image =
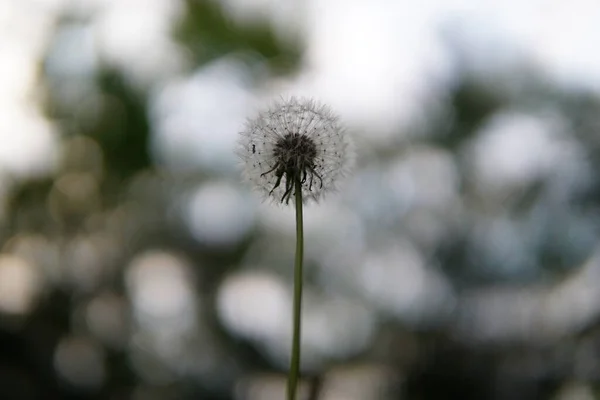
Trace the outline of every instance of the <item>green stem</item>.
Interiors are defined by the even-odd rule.
[[[287,391],[287,400],[295,400],[296,396],[299,377],[301,350],[300,342],[301,336],[301,315],[302,297],[303,275],[303,210],[301,184],[299,175],[295,180],[296,231],[296,247],[294,277],[293,319],[293,337],[291,357]]]

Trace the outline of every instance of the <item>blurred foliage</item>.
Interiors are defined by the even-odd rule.
[[[57,377],[53,354],[61,338],[73,335],[91,335],[77,322],[83,306],[99,293],[108,292],[129,301],[123,267],[141,250],[156,248],[170,249],[201,268],[192,279],[207,309],[204,321],[210,342],[209,350],[224,356],[227,364],[213,367],[224,376],[239,370],[253,374],[282,372],[253,344],[230,335],[219,323],[215,314],[215,291],[222,278],[236,268],[253,238],[248,238],[233,248],[210,247],[196,242],[173,212],[171,198],[186,192],[186,183],[161,172],[150,155],[150,127],[148,116],[148,93],[133,87],[120,70],[105,65],[93,78],[90,96],[95,98],[93,119],[82,104],[63,103],[59,97],[61,85],[41,77],[49,93],[43,108],[60,129],[64,161],[55,176],[35,181],[17,182],[7,197],[7,223],[0,236],[6,253],[8,244],[29,234],[40,234],[57,247],[60,260],[53,267],[67,263],[70,246],[79,239],[109,238],[117,250],[91,254],[111,271],[88,288],[78,288],[76,282],[58,283],[49,289],[38,306],[23,319],[0,315],[0,399],[157,399],[237,399],[233,385],[213,386],[192,373],[182,373],[175,379],[153,380],[141,375],[127,348],[104,346],[107,374],[102,387],[84,390]],[[548,399],[566,382],[579,376],[561,363],[555,369],[545,366],[545,357],[560,358],[560,351],[569,353],[560,360],[566,364],[577,362],[571,350],[584,340],[576,336],[555,349],[512,346],[505,348],[467,346],[455,340],[445,326],[413,331],[397,321],[386,321],[374,340],[373,349],[350,359],[354,362],[376,362],[392,369],[393,383],[388,399]],[[268,25],[237,26],[228,19],[217,2],[206,0],[186,0],[183,16],[173,31],[176,39],[192,57],[194,69],[231,52],[257,53],[275,74],[291,74],[301,63],[302,45],[283,44]],[[446,134],[426,139],[454,153],[473,137],[484,121],[505,106],[524,106],[517,100],[501,96],[467,77],[449,95],[446,106],[452,117]],[[590,94],[544,93],[538,86],[533,104],[553,103],[570,117],[574,133],[590,153],[595,172],[600,169],[599,100]],[[470,232],[464,230],[445,239],[432,256],[460,289],[497,282],[499,277],[477,272],[468,244]],[[593,247],[571,248],[569,233],[562,224],[549,224],[534,254],[547,273],[560,275],[588,258]],[[506,199],[506,213],[518,220],[527,219],[550,185],[541,181]],[[593,188],[570,199],[568,213],[597,211],[600,204],[600,180]],[[514,277],[512,283],[535,282],[539,275]],[[461,195],[473,191],[467,179],[461,182]],[[595,323],[584,332],[597,343]],[[330,370],[316,371],[314,382],[325,379]],[[534,370],[531,376],[515,373],[518,369]],[[382,152],[403,151],[402,145]],[[548,217],[560,220],[560,210]],[[474,196],[473,207],[482,207]],[[331,369],[341,366],[332,362]]]
[[[483,122],[495,112],[503,106],[504,100],[489,90],[474,82],[464,79],[455,89],[451,94],[451,98],[449,99],[450,107],[453,111],[452,128],[448,134],[440,136],[439,143],[444,147],[456,150],[470,138],[472,137]]]
[[[149,154],[149,127],[144,94],[132,87],[125,79],[120,72],[106,65],[94,78],[93,89],[88,95],[93,97],[87,99],[73,108],[73,104],[63,102],[59,96],[64,95],[56,88],[64,83],[58,82],[50,84],[45,106],[49,116],[57,122],[66,137],[76,135],[88,136],[98,143],[102,149],[102,155],[104,159],[104,166],[108,169],[107,174],[110,178],[125,179],[146,168],[151,166]]]
[[[82,134],[88,135],[96,141],[102,149],[109,176],[117,176],[121,178],[129,177],[142,170],[151,166],[149,154],[149,127],[145,102],[136,91],[132,90],[116,70],[104,70],[97,79],[100,92],[103,100],[98,118],[99,124],[91,127],[90,132],[82,132]]]
[[[229,53],[242,52],[256,52],[267,64],[273,73],[290,73],[296,68],[303,52],[299,43],[282,43],[275,35],[272,29],[267,24],[252,24],[248,26],[241,26],[231,22],[223,12],[218,2],[211,0],[185,0],[186,10],[183,18],[174,30],[174,37],[191,53],[196,65],[202,65]]]

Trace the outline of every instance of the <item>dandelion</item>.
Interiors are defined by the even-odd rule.
[[[299,178],[301,185],[301,196],[304,202],[310,200],[319,201],[325,193],[335,190],[338,182],[346,174],[351,162],[349,142],[337,118],[327,106],[319,104],[311,100],[292,98],[288,101],[278,103],[248,122],[245,130],[242,134],[238,153],[243,161],[245,178],[267,197],[271,197],[277,202],[288,204],[294,189],[294,179]]]
[[[293,325],[292,350],[287,389],[287,400],[295,400],[300,367],[301,312],[303,276],[303,203],[308,200],[319,201],[327,191],[335,190],[338,182],[348,171],[351,161],[350,145],[337,118],[327,106],[319,104],[311,100],[291,98],[287,101],[280,102],[248,122],[245,130],[241,135],[238,152],[244,164],[244,176],[263,194],[279,203],[289,204],[290,198],[294,196],[296,212],[296,251],[294,276]]]

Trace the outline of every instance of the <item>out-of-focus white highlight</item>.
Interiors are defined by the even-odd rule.
[[[86,306],[85,313],[85,319],[90,330],[103,344],[113,347],[119,348],[125,343],[128,332],[128,305],[123,299],[114,294],[108,293],[98,295]]]
[[[393,381],[393,372],[383,366],[375,364],[366,364],[362,365],[348,365],[341,367],[335,368],[326,376],[320,398],[324,400],[354,400],[377,399],[384,399],[389,398],[385,395],[390,392],[391,384]]]
[[[166,383],[173,379],[175,373],[187,373],[193,364],[205,361],[207,357],[193,351],[194,336],[200,341],[204,332],[201,322],[201,300],[197,298],[193,272],[186,260],[174,254],[158,250],[149,250],[140,254],[131,261],[125,276],[128,291],[132,306],[133,322],[129,345],[129,356],[136,371],[147,380]]]
[[[40,293],[43,281],[36,266],[19,257],[0,254],[0,312],[16,315],[23,315],[29,312],[33,306],[37,297]]]
[[[64,274],[63,279],[69,282],[76,291],[92,291],[97,288],[104,278],[109,275],[109,270],[114,252],[118,252],[116,245],[110,238],[99,235],[91,236],[80,235],[67,242],[64,248],[63,272]]]
[[[250,340],[267,354],[278,365],[285,366],[289,361],[292,328],[291,313],[291,288],[274,275],[264,272],[250,271],[229,276],[222,285],[217,298],[217,308],[220,319],[227,329],[234,334]],[[342,359],[357,353],[368,346],[375,331],[376,320],[372,312],[360,303],[339,297],[320,296],[306,291],[304,298],[302,348],[302,363],[305,368],[314,367],[329,359]]]
[[[385,312],[411,323],[420,324],[426,324],[432,321],[438,321],[452,311],[455,301],[451,286],[444,276],[425,264],[422,254],[407,241],[398,240],[396,244],[380,251],[374,251],[367,253],[361,268],[354,278],[356,287],[363,292],[364,296]]]
[[[7,172],[19,178],[35,177],[46,174],[54,168],[56,159],[56,144],[55,132],[49,123],[36,109],[36,104],[38,92],[36,86],[38,62],[43,53],[46,30],[51,26],[52,13],[45,14],[40,9],[35,12],[33,8],[23,7],[17,2],[4,2],[0,9],[0,85],[1,89],[0,94],[0,173]]]
[[[472,145],[470,152],[470,157],[472,168],[479,186],[493,192],[497,190],[523,187],[536,181],[547,177],[552,173],[556,173],[568,162],[583,156],[581,149],[561,131],[563,124],[555,115],[545,118],[513,112],[507,112],[496,115],[484,126]]]
[[[94,21],[98,50],[102,56],[112,64],[123,70],[134,82],[150,86],[177,71],[184,65],[183,55],[171,38],[171,28],[172,24],[181,12],[182,2],[170,0],[124,0],[107,2],[103,7],[98,7],[99,13]]]
[[[248,377],[237,383],[235,390],[235,400],[280,400],[286,390],[286,379],[280,375],[272,374],[261,374],[254,376]],[[300,399],[307,398],[309,389],[307,382],[302,380],[298,383],[297,394]]]
[[[0,171],[8,172],[18,177],[23,178],[42,176],[46,174],[54,168],[56,161],[56,139],[54,131],[48,122],[36,113],[30,110],[31,105],[24,105],[20,107],[3,107],[0,103]]]
[[[291,294],[289,288],[279,279],[275,276],[264,272],[247,272],[249,273],[232,274],[222,283],[217,296],[217,312],[222,323],[234,334],[257,341],[268,341],[284,332],[289,330],[287,326],[291,323]]]
[[[433,248],[447,237],[448,232],[459,222],[462,207],[459,194],[460,175],[454,159],[450,153],[444,149],[420,145],[412,147],[402,156],[392,162],[388,170],[384,172],[382,179],[384,186],[390,190],[391,204],[386,213],[389,225],[399,227],[407,232],[415,242],[427,248]]]
[[[67,337],[60,341],[56,349],[54,357],[54,365],[59,375],[70,384],[80,389],[94,390],[102,386],[106,377],[106,370],[104,362],[104,353],[102,348],[87,338],[81,337]]]
[[[551,337],[559,337],[570,334],[575,331],[583,329],[600,316],[600,249],[597,249],[596,254],[587,261],[582,267],[556,286],[549,288],[549,292],[542,306],[542,314],[544,318],[544,332]]]
[[[335,199],[331,199],[318,206],[309,206],[304,208],[304,225],[306,240],[312,240],[311,236],[317,235],[326,237],[328,239],[333,239],[340,235],[347,233],[345,225],[354,222],[360,225],[360,221],[355,222],[356,216],[353,210]],[[274,207],[266,202],[259,205],[258,209],[259,217],[259,223],[266,229],[282,234],[294,234],[295,230],[295,210],[291,207]]]
[[[326,400],[354,400],[377,399],[387,399],[394,383],[394,377],[391,370],[378,364],[347,364],[330,367],[324,375],[321,389],[319,393],[319,399]],[[235,400],[280,400],[285,392],[286,379],[284,375],[266,374],[258,374],[244,379],[236,386]],[[310,387],[308,380],[299,382],[298,394],[299,398],[308,398]]]
[[[45,68],[50,75],[56,75],[61,76],[68,83],[72,80],[80,81],[82,79],[92,79],[98,67],[98,55],[95,48],[93,30],[87,25],[80,24],[71,26],[67,25],[60,28],[54,39],[50,54],[46,60]]]
[[[189,197],[184,213],[189,228],[195,238],[204,244],[217,246],[234,244],[243,238],[252,227],[255,219],[254,201],[237,188],[229,184],[221,182],[203,184],[197,191]]]
[[[488,276],[500,276],[518,273],[526,274],[538,267],[533,248],[540,233],[527,229],[526,224],[518,219],[509,217],[505,215],[490,217],[481,214],[475,220],[472,227],[470,252],[472,251],[474,259],[480,260],[481,268],[485,268]]]
[[[191,272],[185,262],[176,256],[160,251],[149,251],[139,255],[131,261],[126,274],[126,282],[131,298],[136,319],[140,323],[151,330],[155,329],[164,328],[175,333],[187,330],[195,323],[195,296],[191,279]]]
[[[306,303],[306,308],[303,312],[303,325],[302,350],[306,358],[304,364],[315,363],[330,359],[336,359],[343,360],[365,349],[370,343],[375,333],[376,317],[373,311],[360,302],[350,300],[340,297],[321,297],[316,295],[312,302],[309,294]]]
[[[226,58],[214,62],[203,67],[190,77],[172,81],[158,90],[151,100],[151,119],[154,124],[153,152],[158,159],[168,167],[177,170],[186,170],[200,167],[211,171],[236,170],[237,159],[234,153],[236,141],[244,123],[250,105],[249,78],[247,68],[234,58]]]
[[[307,21],[307,74],[297,82],[298,88],[321,97],[339,111],[348,123],[363,128],[370,141],[389,140],[392,136],[404,135],[405,129],[421,117],[421,111],[444,87],[451,71],[449,57],[433,30],[436,19],[435,9],[430,7],[411,7],[405,3],[392,3],[384,1],[364,2],[354,0],[321,2],[317,0],[309,3]],[[406,128],[399,132],[396,127]]]
[[[596,398],[592,385],[587,383],[581,382],[577,380],[572,381],[567,381],[559,391],[555,397],[554,396],[555,400],[595,400]]]
[[[596,253],[582,268],[560,283],[553,285],[531,285],[518,288],[507,286],[500,286],[476,289],[463,296],[459,317],[456,322],[456,333],[471,344],[480,343],[527,343],[554,342],[584,329],[595,321],[600,314],[600,253]]]
[[[406,155],[393,163],[388,173],[387,182],[396,197],[411,205],[428,208],[441,211],[454,202],[458,201],[458,186],[460,177],[453,158],[449,152],[440,148],[420,146],[415,146],[406,151]]]
[[[4,245],[4,249],[13,256],[21,259],[31,265],[35,265],[39,270],[40,275],[44,281],[54,285],[63,279],[64,269],[60,267],[62,264],[61,256],[59,247],[57,243],[40,234],[18,234],[9,239]]]

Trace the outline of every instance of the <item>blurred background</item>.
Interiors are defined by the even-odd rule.
[[[1,0],[0,5],[0,399],[283,400],[290,344],[294,226],[293,209],[264,204],[240,178],[240,167],[233,150],[244,121],[275,97],[304,94],[329,104],[341,116],[356,144],[357,168],[338,193],[306,209],[306,285],[303,334],[303,399],[338,400],[522,399],[591,400],[600,398],[600,51],[600,6],[596,0],[452,1],[321,0]]]

